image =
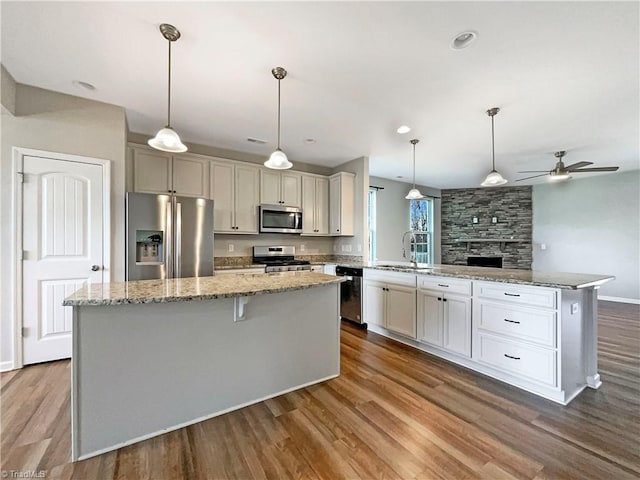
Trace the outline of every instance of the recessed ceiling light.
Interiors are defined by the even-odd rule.
[[[411,128],[405,125],[401,125],[397,130],[397,133],[401,134],[405,134],[410,132],[411,130]]]
[[[267,141],[251,137],[248,137],[247,140],[249,142],[259,144],[266,144],[267,142]]]
[[[304,139],[304,143],[309,144],[315,144],[316,142],[316,140],[312,138],[306,138],[308,139]]]
[[[475,41],[477,37],[477,33],[473,31],[466,31],[459,34],[454,38],[450,44],[450,48],[454,50],[460,50],[468,47]]]
[[[96,90],[95,86],[87,82],[77,80],[73,80],[73,84],[79,87],[87,90],[92,91]]]

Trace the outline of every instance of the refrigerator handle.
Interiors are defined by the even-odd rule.
[[[165,269],[166,273],[165,278],[174,278],[173,265],[173,259],[174,255],[173,246],[173,222],[172,224],[173,214],[172,209],[173,199],[171,198],[166,204],[165,220],[166,228],[166,250]]]
[[[174,278],[181,278],[181,263],[182,257],[181,253],[182,247],[182,204],[176,201],[175,235],[175,271]]]

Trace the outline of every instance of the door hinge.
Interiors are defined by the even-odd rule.
[[[22,327],[21,330],[21,336],[23,337],[27,337],[29,333],[29,328],[27,327]]]
[[[24,172],[17,172],[17,173],[19,180],[20,183],[24,183]]]

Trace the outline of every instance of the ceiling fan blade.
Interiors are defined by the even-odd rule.
[[[536,178],[548,175],[548,172],[540,175],[536,175],[515,180],[516,182],[521,181],[527,180],[529,179]]]
[[[604,167],[584,168],[576,170],[572,170],[572,173],[589,172],[609,172],[616,171],[620,168],[618,166],[614,167]]]
[[[549,173],[548,169],[543,171],[520,171],[517,173]]]
[[[578,162],[567,166],[565,168],[570,171],[573,170],[593,164],[593,162],[589,162],[583,161],[582,162]]]

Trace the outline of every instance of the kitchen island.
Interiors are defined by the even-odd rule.
[[[386,263],[364,264],[363,299],[363,317],[370,330],[376,332],[559,403],[566,405],[586,387],[599,388],[601,383],[597,368],[597,287],[615,278],[608,275],[561,273],[450,265]]]
[[[72,401],[72,459],[76,461],[119,448],[179,428],[300,388],[337,377],[339,373],[339,284],[342,278],[311,272],[289,272],[272,274],[251,274],[87,285],[66,299],[64,304],[73,307]]]

